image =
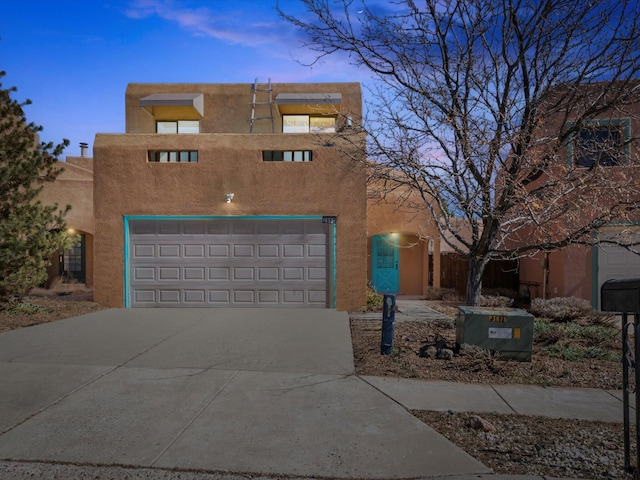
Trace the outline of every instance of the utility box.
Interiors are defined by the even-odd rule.
[[[456,319],[456,343],[457,349],[463,344],[475,345],[485,349],[500,352],[502,358],[523,361],[532,361],[534,316],[522,309],[460,306]]]
[[[601,288],[601,311],[605,311],[625,313],[640,313],[640,278],[630,278],[632,279],[611,280],[605,281]]]

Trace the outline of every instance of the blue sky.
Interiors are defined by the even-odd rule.
[[[275,9],[276,0],[0,0],[0,69],[7,72],[1,80],[4,88],[15,86],[19,89],[14,95],[17,100],[31,99],[33,104],[25,107],[27,119],[44,127],[40,139],[57,143],[66,137],[71,142],[64,155],[79,155],[79,142],[88,142],[91,149],[95,133],[120,133],[124,131],[124,94],[128,83],[250,83],[257,77],[261,81],[284,82],[367,81],[367,73],[355,71],[344,59],[331,57],[312,68],[303,66],[296,60],[307,61],[314,57],[302,47],[300,34],[292,26],[281,19]],[[298,0],[279,0],[279,6],[288,13],[306,15]]]

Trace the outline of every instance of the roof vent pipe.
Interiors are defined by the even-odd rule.
[[[86,157],[87,155],[86,156],[88,145],[88,143],[84,142],[80,142],[81,156],[82,157]]]

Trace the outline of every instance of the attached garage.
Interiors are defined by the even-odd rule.
[[[600,307],[600,291],[602,286],[607,280],[616,279],[624,279],[640,277],[640,255],[617,245],[603,243],[596,248],[595,253],[594,264],[597,269],[597,292],[594,292],[594,298],[597,298],[597,306]],[[640,230],[636,227],[614,228],[605,229],[599,234],[600,239],[618,239],[625,242],[636,241],[640,241]]]
[[[307,307],[324,308],[335,307],[332,267],[334,225],[324,223],[321,217],[125,217],[125,307]]]

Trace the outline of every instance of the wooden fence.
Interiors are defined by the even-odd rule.
[[[515,260],[492,260],[488,264],[483,274],[482,283],[483,290],[487,289],[496,290],[512,290],[518,293],[519,285],[518,262]],[[441,255],[440,262],[440,272],[441,288],[453,288],[459,295],[466,296],[466,288],[468,268],[468,260],[467,255],[454,253]]]

